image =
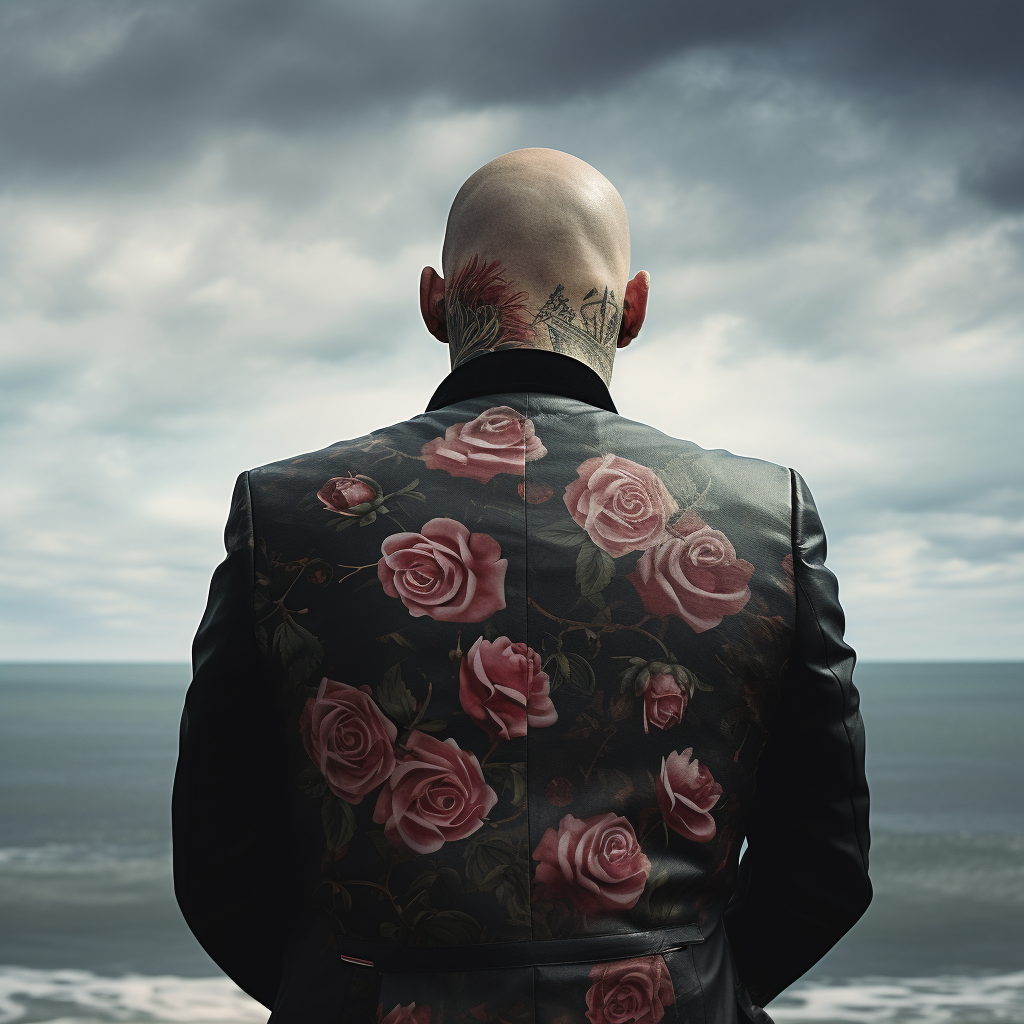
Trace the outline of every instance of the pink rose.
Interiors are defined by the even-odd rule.
[[[715,836],[716,824],[710,813],[722,794],[722,787],[715,782],[706,766],[700,765],[695,758],[691,760],[693,748],[689,747],[680,752],[674,751],[662,760],[662,768],[656,784],[656,797],[668,827],[686,838],[696,842],[707,842]]]
[[[473,753],[461,750],[451,736],[443,741],[419,730],[413,730],[406,744],[409,750],[397,765],[380,793],[373,815],[373,821],[385,824],[385,836],[395,845],[405,844],[419,854],[434,853],[447,841],[463,839],[481,827],[485,816],[497,801],[497,794],[485,781],[478,760]]]
[[[643,691],[644,705],[644,725],[645,733],[649,732],[648,722],[663,730],[681,722],[687,708],[690,692],[680,684],[672,674],[660,674],[650,676]]]
[[[374,488],[364,480],[351,473],[350,476],[330,478],[318,492],[318,499],[330,510],[344,515],[362,514],[347,511],[355,506],[372,502],[378,495]]]
[[[587,1009],[586,1016],[594,1024],[657,1024],[665,1014],[665,1006],[674,1004],[674,988],[669,968],[662,954],[597,964],[590,968],[589,977],[595,981],[586,994]]]
[[[549,826],[531,856],[539,862],[535,874],[536,881],[544,886],[552,897],[568,896],[579,911],[585,913],[633,908],[639,900],[651,870],[651,863],[642,850],[631,825],[627,819],[612,811],[583,819],[566,814],[561,820],[557,831]]]
[[[396,726],[383,714],[372,699],[370,686],[364,684],[358,688],[323,677],[316,698],[308,699],[300,718],[300,732],[306,752],[322,774],[332,792],[351,804],[358,804],[366,794],[389,776],[396,765],[392,745],[397,736]]]
[[[462,660],[460,668],[460,700],[463,708],[488,734],[493,742],[527,735],[527,725],[533,728],[552,726],[557,719],[557,713],[549,696],[550,684],[548,675],[542,671],[540,656],[524,643],[512,643],[508,637],[499,637],[493,643],[481,638],[474,643]]]
[[[435,518],[425,524],[420,533],[404,532],[391,535],[382,542],[382,557],[378,563],[378,576],[387,595],[400,598],[412,616],[427,615],[438,621],[479,622],[505,606],[504,587],[507,559],[500,558],[500,545],[486,533],[471,533],[467,527],[453,519]]]
[[[690,515],[676,523],[657,545],[645,551],[628,577],[640,595],[646,612],[658,616],[674,615],[684,620],[698,633],[719,625],[724,616],[738,613],[751,597],[748,583],[754,571],[752,563],[737,558],[734,547],[722,532],[711,528],[696,516]]]
[[[383,1003],[378,1004],[377,1017],[379,1024],[430,1024],[431,1018],[431,1007],[425,1004],[418,1007],[415,1001],[406,1006],[397,1003],[386,1017],[383,1017]]]
[[[525,499],[527,503],[534,504],[539,504],[547,501],[553,496],[554,492],[552,488],[546,484],[527,483],[523,481],[519,483],[517,488],[519,495]]]
[[[564,501],[575,521],[586,530],[592,541],[615,558],[632,551],[649,547],[664,531],[669,517],[678,510],[678,506],[657,474],[648,468],[615,455],[606,455],[603,459],[596,457],[587,460],[578,467],[579,478],[566,486]]]
[[[533,422],[510,407],[502,406],[486,410],[470,422],[453,424],[446,429],[445,437],[432,439],[423,445],[421,453],[427,469],[441,469],[456,477],[469,477],[487,484],[497,473],[525,474],[525,462],[533,461],[547,455],[547,450],[535,433]]]

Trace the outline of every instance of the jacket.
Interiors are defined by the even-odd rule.
[[[174,888],[187,924],[218,965],[281,1022],[352,1024],[532,1024],[768,1021],[763,1006],[815,963],[853,925],[871,900],[864,734],[835,576],[825,566],[826,542],[811,494],[799,472],[721,450],[706,450],[618,414],[602,378],[580,361],[552,352],[517,350],[479,356],[451,371],[421,416],[239,475],[225,532],[226,558],[216,571],[193,651],[193,679],[185,701],[172,803]]]

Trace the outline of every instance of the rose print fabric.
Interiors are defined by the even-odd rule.
[[[543,457],[547,452],[531,421],[514,409],[504,406],[486,410],[470,422],[453,424],[446,429],[444,438],[435,438],[423,444],[422,455],[427,469],[439,469],[457,477],[468,477],[487,484],[497,473],[524,474],[526,463]]]
[[[701,449],[605,411],[561,396],[518,394],[466,400],[352,441],[253,472],[254,630],[262,664],[273,687],[287,761],[303,924],[303,963],[339,973],[348,996],[339,1020],[418,1024],[490,1021],[511,1024],[656,1024],[703,1020],[692,946],[720,930],[722,909],[732,891],[758,757],[770,732],[794,617],[788,473],[776,467]],[[542,940],[582,942],[568,961],[515,966],[497,952],[489,969],[466,969],[459,960]],[[690,937],[662,953],[587,954],[594,944],[673,930]],[[418,969],[418,955],[441,946],[454,950],[446,968]],[[406,950],[403,969],[379,967],[382,950]]]
[[[511,968],[499,973],[484,971],[458,971],[438,973],[399,972],[387,974],[379,986],[379,1000],[371,1020],[404,1024],[470,1024],[487,1021],[496,1024],[567,1024],[681,1024],[705,1020],[697,981],[686,950],[586,964],[561,965],[533,968]]]

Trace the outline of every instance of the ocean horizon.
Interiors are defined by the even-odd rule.
[[[268,1014],[224,977],[193,938],[179,915],[171,887],[169,805],[182,700],[191,676],[187,662],[0,662],[0,1024],[61,1024],[118,1021],[256,1022]],[[1018,734],[1024,718],[1024,662],[861,661],[855,671],[866,725],[868,773],[872,798],[871,874],[876,896],[866,915],[819,964],[767,1008],[777,1022],[924,1022],[930,1024],[1024,1021],[1024,766]]]

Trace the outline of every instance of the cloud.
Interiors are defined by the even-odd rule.
[[[140,163],[155,171],[193,156],[219,131],[266,131],[285,136],[343,130],[399,114],[428,96],[447,109],[478,110],[502,104],[540,109],[575,98],[613,95],[632,79],[689,54],[728,54],[743,65],[872,99],[875,116],[888,117],[910,106],[947,116],[950,97],[978,108],[1021,107],[1023,12],[1011,0],[992,0],[966,13],[960,3],[944,2],[821,4],[807,0],[757,4],[728,0],[714,4],[655,2],[633,4],[627,13],[619,3],[527,0],[511,9],[465,0],[442,5],[392,0],[366,5],[296,0],[285,8],[268,0],[230,0],[212,5],[195,0],[164,0],[140,5],[120,0],[9,0],[0,9],[0,139],[9,173],[66,175],[109,172],[113,165]]]
[[[1020,433],[1022,225],[1013,174],[1020,147],[1019,7],[992,3],[966,17],[962,5],[638,5],[521,4],[513,12],[479,4],[376,6],[91,2],[0,5],[0,325],[6,394],[0,426],[11,483],[0,496],[9,657],[186,658],[219,546],[232,480],[240,470],[366,432],[419,412],[448,366],[446,353],[417,322],[416,275],[438,259],[448,205],[464,178],[488,158],[523,145],[555,146],[586,158],[619,185],[631,216],[634,267],[653,274],[649,324],[618,360],[612,388],[622,412],[703,444],[796,466],[809,481],[823,515],[855,642],[866,656],[1022,656],[1013,626],[1024,609],[1024,475],[1015,446]]]

